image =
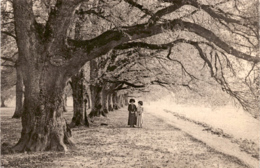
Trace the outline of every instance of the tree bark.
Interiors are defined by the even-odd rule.
[[[17,76],[16,87],[16,106],[15,111],[12,117],[13,118],[20,118],[22,114],[23,106],[23,83],[22,74],[20,66],[21,66],[19,62],[16,67]]]
[[[17,62],[16,67],[17,76],[16,87],[16,108],[13,116],[11,117],[14,118],[20,118],[22,114],[23,108],[23,79],[21,69],[22,71],[21,64],[18,60]]]
[[[84,77],[84,73],[82,69],[78,74],[74,75],[71,79],[71,84],[73,100],[73,108],[74,112],[71,124],[69,125],[72,127],[83,125],[89,126],[87,117],[85,114],[86,103],[87,103],[84,99],[85,88],[83,83]]]
[[[79,1],[64,1],[61,3],[57,3],[55,7],[51,10],[50,15],[45,27],[41,26],[35,21],[35,17],[32,6],[33,2],[30,0],[14,0],[13,3],[16,39],[18,50],[18,55],[22,65],[22,75],[25,89],[24,92],[24,102],[22,118],[22,129],[21,136],[17,144],[11,149],[18,152],[29,151],[43,151],[47,150],[66,151],[69,146],[74,146],[71,137],[71,131],[67,124],[65,119],[63,116],[63,102],[62,97],[67,80],[72,76],[69,72],[73,68],[66,65],[70,53],[66,49],[65,41],[72,16],[76,6],[78,5]],[[70,73],[75,74],[76,70]]]
[[[90,85],[91,95],[91,103],[92,103],[91,107],[91,111],[89,115],[91,117],[96,116],[100,116],[100,114],[104,116],[106,115],[101,110],[102,106],[101,97],[102,87],[101,87],[97,85],[93,86],[95,85]]]
[[[14,151],[38,151],[51,150],[66,151],[68,147],[64,144],[72,145],[73,147],[73,143],[70,138],[71,134],[70,128],[69,128],[63,115],[63,99],[62,101],[63,92],[66,82],[62,74],[62,71],[55,68],[50,68],[49,70],[42,68],[37,69],[35,66],[31,66],[28,60],[28,65],[24,67],[23,76],[30,74],[30,78],[24,78],[25,90],[24,108],[22,120],[22,130],[21,137],[19,141],[13,148]],[[27,73],[30,71],[32,73]]]
[[[71,79],[72,96],[73,98],[73,111],[74,111],[72,120],[71,125],[71,127],[82,125],[84,125],[83,112],[84,114],[83,99],[83,89],[82,78],[81,78],[83,73],[81,72],[77,73],[79,74],[74,75]]]
[[[89,117],[98,116],[102,115],[105,116],[105,113],[101,110],[102,106],[102,84],[97,79],[97,78],[99,74],[99,69],[98,64],[96,60],[91,60],[90,63],[90,81],[92,82],[90,86],[91,98],[91,111],[89,115]]]

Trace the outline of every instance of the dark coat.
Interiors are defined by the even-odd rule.
[[[128,111],[131,112],[136,112],[137,110],[137,108],[135,104],[131,105],[130,103],[128,106]]]
[[[128,107],[129,114],[128,121],[128,125],[136,125],[136,118],[135,113],[130,113],[132,112],[136,112],[137,110],[137,109],[136,105],[132,104],[134,105],[129,104]]]

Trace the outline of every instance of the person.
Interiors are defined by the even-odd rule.
[[[143,109],[142,105],[143,107],[143,102],[142,101],[138,101],[137,114],[137,125],[136,123],[137,127],[142,128],[143,118]]]
[[[136,126],[136,113],[137,109],[135,103],[134,105],[135,101],[134,99],[130,99],[129,103],[130,101],[130,104],[128,106],[129,115],[128,120],[128,125],[130,125],[130,127],[134,127],[135,124]]]

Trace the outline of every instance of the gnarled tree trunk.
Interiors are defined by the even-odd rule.
[[[72,141],[70,140],[71,134],[70,128],[68,127],[65,119],[63,116],[63,102],[62,98],[66,80],[62,75],[62,71],[54,67],[46,69],[42,67],[36,67],[30,64],[30,61],[27,61],[27,66],[24,66],[23,75],[28,77],[24,78],[25,91],[24,108],[22,120],[22,130],[21,137],[19,141],[13,148],[14,151],[38,151],[51,150],[66,151],[67,147],[65,144],[73,145]]]
[[[17,75],[16,80],[17,78],[16,85],[16,106],[15,111],[12,117],[13,118],[20,118],[22,114],[23,106],[23,81],[22,74],[21,70],[22,70],[20,66],[21,66],[19,62],[17,62],[16,69]]]
[[[63,102],[62,97],[67,80],[74,74],[78,67],[72,71],[73,67],[69,66],[66,64],[71,53],[66,50],[66,45],[64,41],[67,35],[66,33],[70,24],[71,19],[76,6],[78,5],[79,1],[59,1],[49,14],[49,17],[45,27],[36,22],[33,9],[33,1],[29,0],[13,0],[13,6],[15,26],[16,40],[18,48],[18,55],[22,65],[22,73],[25,90],[24,91],[24,101],[22,119],[22,129],[21,136],[17,144],[11,149],[14,151],[46,151],[44,150],[66,151],[69,146],[73,146],[73,142],[71,140],[71,131],[67,124],[65,119],[63,116]]]

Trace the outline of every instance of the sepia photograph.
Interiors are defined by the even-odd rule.
[[[259,32],[260,0],[1,0],[1,93],[0,122],[1,120],[0,159],[1,168],[260,168],[260,73]]]

